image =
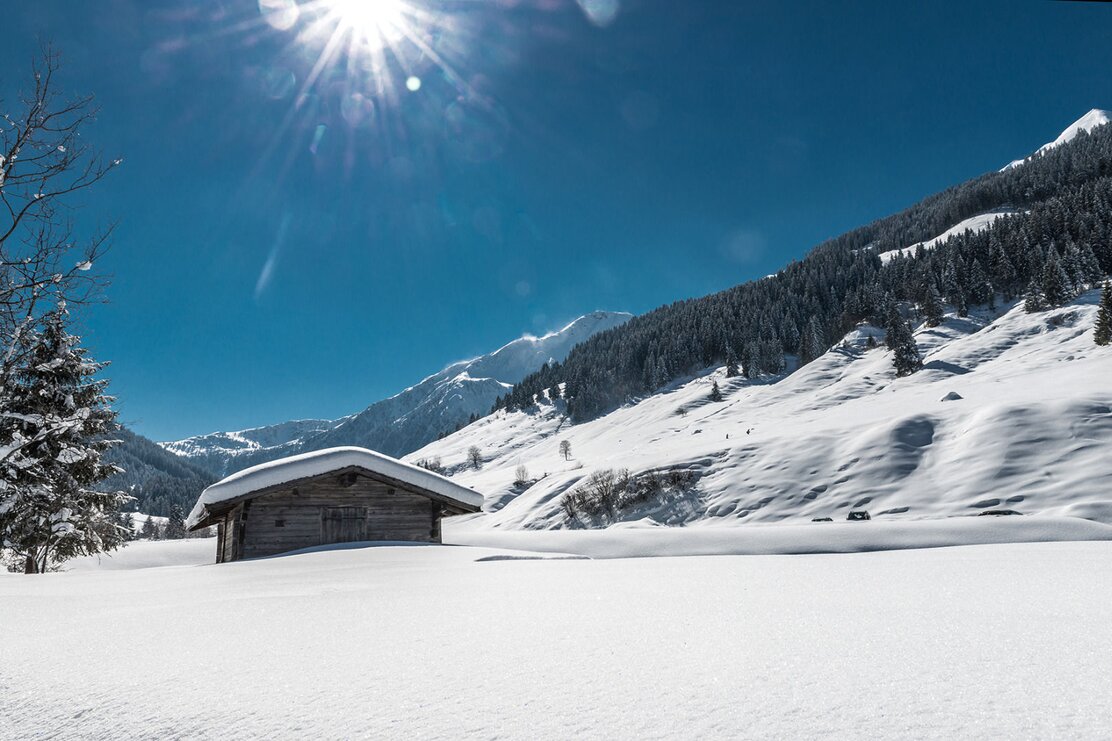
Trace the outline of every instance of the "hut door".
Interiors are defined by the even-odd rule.
[[[366,519],[364,507],[329,507],[322,510],[322,543],[326,544],[359,541],[366,540]]]

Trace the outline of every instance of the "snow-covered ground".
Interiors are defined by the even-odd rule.
[[[453,528],[450,519],[445,524],[445,542],[461,545],[508,548],[545,553],[575,554],[592,558],[722,555],[766,555],[846,553],[1004,543],[1082,541],[1112,541],[1111,525],[1070,517],[989,517],[958,517],[935,520],[912,520],[753,525],[746,527],[623,527],[583,530],[512,531],[489,529]]]
[[[835,555],[670,557],[602,560],[537,559],[488,548],[425,546],[336,549],[232,564],[0,577],[0,738],[614,738],[1099,738],[1112,731],[1112,603],[1106,579],[1112,565],[1112,542],[1071,542],[979,546]]]
[[[169,566],[209,564],[215,562],[216,542],[214,537],[175,540],[153,541],[146,540],[129,542],[124,547],[107,553],[76,558],[64,563],[61,567],[64,572],[79,572],[113,570],[133,570]]]
[[[544,529],[567,526],[560,499],[596,470],[628,468],[632,472],[686,470],[696,478],[690,490],[626,512],[622,520],[647,524],[741,524],[830,517],[843,521],[850,509],[866,509],[882,519],[937,518],[995,509],[1084,517],[1112,524],[1112,347],[1096,347],[1092,337],[1099,291],[1090,291],[1066,307],[1028,315],[1017,303],[999,314],[950,315],[941,327],[916,330],[926,368],[907,378],[895,378],[889,350],[867,348],[868,326],[851,333],[844,342],[789,377],[758,382],[726,377],[718,368],[585,424],[569,425],[558,407],[546,402],[530,412],[498,412],[412,454],[411,459],[438,457],[449,467],[462,463],[470,446],[478,446],[486,461],[480,470],[461,469],[453,478],[487,495],[486,512],[452,525],[456,532],[498,529]],[[514,485],[516,467],[524,464],[533,483],[524,489]],[[712,381],[720,383],[725,401],[717,403],[708,399]],[[572,444],[569,461],[559,453],[563,439]]]

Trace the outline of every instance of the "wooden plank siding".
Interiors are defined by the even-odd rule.
[[[217,562],[266,556],[309,547],[358,539],[433,542],[440,542],[440,519],[447,507],[425,496],[361,474],[334,474],[303,480],[288,488],[277,488],[250,500],[238,504],[224,516]]]

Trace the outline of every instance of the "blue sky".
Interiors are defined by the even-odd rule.
[[[156,439],[354,412],[461,358],[488,351],[525,332],[542,333],[596,308],[639,312],[769,274],[824,239],[899,209],[935,191],[1031,152],[1092,107],[1112,108],[1112,6],[1058,2],[874,3],[612,0],[546,0],[421,2],[412,23],[434,29],[425,53],[401,43],[384,66],[358,50],[307,85],[324,38],[298,39],[310,17],[261,19],[258,0],[40,0],[6,10],[0,84],[5,100],[25,80],[37,37],[52,40],[64,58],[63,81],[70,90],[95,93],[102,111],[88,138],[126,164],[83,202],[82,219],[120,221],[113,248],[99,268],[114,275],[107,303],[88,309],[83,320],[96,357],[113,362],[110,373],[125,423]]]

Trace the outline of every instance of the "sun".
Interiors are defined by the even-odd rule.
[[[319,8],[328,20],[332,21],[339,32],[351,35],[354,42],[365,45],[372,52],[395,44],[407,35],[407,28],[412,22],[407,13],[407,7],[402,0],[320,0]]]

